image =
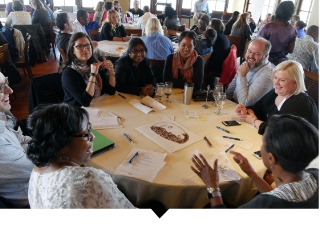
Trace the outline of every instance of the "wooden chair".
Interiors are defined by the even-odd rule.
[[[150,59],[150,63],[149,64],[152,71],[156,79],[157,83],[162,82],[164,82],[163,73],[165,62],[165,60],[160,60]]]
[[[92,41],[99,41],[99,37],[100,33],[98,29],[96,30],[89,30],[89,37],[90,37]]]
[[[126,29],[126,32],[130,35],[142,36],[142,29]]]
[[[26,75],[25,68],[27,71],[31,82],[33,78],[33,76],[32,71],[29,62],[29,48],[31,36],[27,34],[27,36],[25,40],[24,57],[22,58],[18,58],[17,61],[14,62],[14,65],[18,68],[22,68],[24,73],[24,75]]]
[[[216,11],[212,10],[211,17],[212,18],[222,19],[223,13],[225,12],[221,11]]]
[[[233,13],[231,13],[223,12],[221,20],[222,20],[222,22],[226,23],[228,20],[229,22],[229,20],[232,16]]]
[[[46,43],[51,44],[52,49],[55,59],[58,59],[56,58],[55,47],[56,47],[55,40],[56,34],[54,32],[55,22],[51,22],[50,25],[50,38],[45,40],[48,42]]]
[[[7,69],[6,65],[11,62],[11,59],[10,54],[8,48],[8,44],[8,43],[1,46],[0,47],[0,68],[1,72],[5,75],[7,73]]]
[[[190,27],[190,19],[194,17],[191,15],[191,9],[192,8],[188,9],[181,8],[180,14],[180,18],[183,18],[188,19],[189,23],[188,22],[188,27]]]
[[[313,99],[318,109],[319,109],[319,75],[306,70],[304,70],[305,76],[305,84],[307,91],[308,95]]]
[[[65,51],[62,49],[58,49],[62,58],[62,60],[66,60],[67,58]]]
[[[230,43],[230,47],[234,44],[237,48],[237,50],[239,50],[241,41],[241,37],[239,36],[232,36],[226,35],[226,36],[228,39]],[[237,51],[237,57],[241,57],[243,56],[239,56],[239,54]]]

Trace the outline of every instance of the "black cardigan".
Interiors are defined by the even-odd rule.
[[[180,74],[180,69],[179,71],[179,75],[177,79],[173,79],[172,70],[172,65],[173,55],[175,54],[169,54],[165,62],[164,71],[163,73],[164,77],[164,81],[172,81],[173,83],[173,87],[176,88],[184,88],[184,85],[186,81],[182,78]],[[200,56],[199,55],[197,59],[193,65],[193,75],[192,80],[194,84],[194,90],[200,90],[203,82],[204,72],[204,61],[202,57]]]
[[[93,98],[86,90],[87,85],[84,80],[82,76],[75,70],[70,67],[66,67],[63,72],[62,77],[62,85],[64,92],[64,102],[74,106],[79,106],[79,107],[83,106],[87,107],[90,105],[91,101]],[[102,80],[102,88],[101,95],[104,94],[114,95],[115,93],[115,87],[112,87],[109,83],[109,78],[106,70],[100,70],[99,73]]]
[[[104,24],[101,30],[99,38],[101,39],[99,40],[107,40],[112,41],[113,39],[113,37],[123,37],[127,36],[127,34],[125,28],[122,26],[124,25],[116,26],[115,32],[111,30],[111,25],[108,23],[104,23]]]
[[[129,56],[124,56],[116,61],[115,71],[116,79],[116,85],[117,91],[136,95],[140,95],[141,91],[141,88],[148,84],[155,85],[155,78],[153,74],[149,65],[149,59],[145,58],[143,60],[137,69],[133,63],[133,62]]]

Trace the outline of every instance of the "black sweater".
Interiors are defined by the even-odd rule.
[[[104,23],[104,24],[100,33],[99,39],[102,40],[107,40],[112,41],[113,39],[113,37],[123,37],[127,36],[127,34],[125,28],[124,29],[123,25],[117,26],[116,27],[115,31],[112,31],[111,26],[109,23]]]

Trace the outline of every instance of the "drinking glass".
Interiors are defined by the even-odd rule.
[[[163,96],[165,88],[165,84],[163,83],[157,83],[156,86],[156,94],[158,98],[158,100],[161,104],[161,97]]]
[[[166,103],[170,103],[169,98],[169,97],[172,93],[172,91],[173,83],[169,81],[168,81],[166,82],[165,83],[165,88],[164,93],[166,96]]]
[[[226,94],[222,92],[218,92],[217,94],[214,94],[214,97],[217,108],[218,106],[218,111],[214,113],[217,115],[222,115],[225,113],[221,113],[221,108],[222,110],[224,103],[225,105],[226,95]]]
[[[219,85],[215,85],[215,87],[213,91],[213,96],[216,101],[217,94],[218,95],[221,91],[223,94],[223,86]],[[212,104],[213,105],[217,107],[215,100]]]

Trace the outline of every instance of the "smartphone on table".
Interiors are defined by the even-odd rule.
[[[222,121],[222,124],[226,126],[235,126],[242,125],[240,123],[234,120],[229,120],[231,121]]]
[[[253,154],[256,158],[261,159],[261,152],[259,151],[255,151]]]

